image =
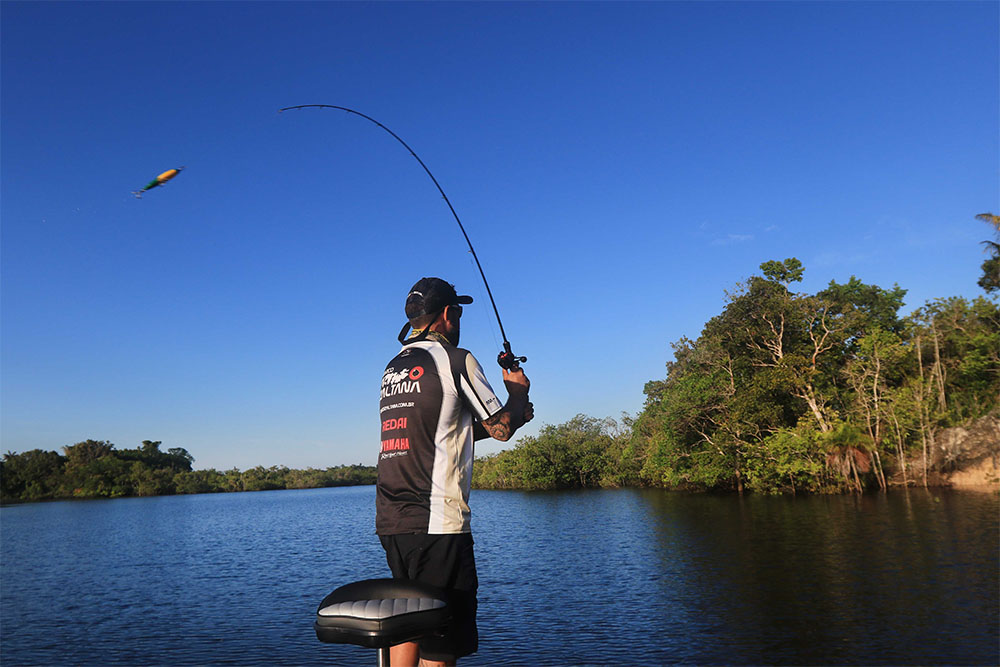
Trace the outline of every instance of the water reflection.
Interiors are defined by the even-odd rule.
[[[674,494],[649,489],[552,493],[472,492],[479,573],[481,649],[465,665],[676,664],[993,664],[1000,662],[998,628],[998,495],[915,491],[863,496],[777,498]],[[317,603],[333,588],[349,581],[387,575],[384,557],[373,532],[373,488],[359,488],[57,503],[2,508],[1,611],[3,664],[243,664],[373,664],[373,652],[355,647],[319,644],[310,628]]]
[[[689,565],[684,584],[697,594],[693,614],[717,646],[704,646],[691,658],[694,662],[791,664],[850,663],[883,664],[913,663],[992,664],[997,660],[997,542],[997,500],[991,495],[912,491],[885,495],[794,498],[689,496],[648,492],[643,495],[658,519],[664,569],[676,571],[678,558]]]

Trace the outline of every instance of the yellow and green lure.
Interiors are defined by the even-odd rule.
[[[168,170],[162,173],[140,190],[132,192],[137,198],[141,198],[143,193],[151,189],[165,184],[179,174],[185,167],[181,167]]]

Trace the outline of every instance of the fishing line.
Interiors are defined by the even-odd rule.
[[[500,343],[497,334],[497,327],[493,324],[493,319],[489,317],[488,310],[484,307],[477,310],[483,318],[490,333],[495,346],[500,347]],[[481,285],[477,289],[479,298],[483,299],[485,302],[485,293]],[[473,261],[470,256],[469,263],[471,267],[473,265]]]
[[[327,108],[341,110],[361,117],[373,123],[384,130],[405,147],[410,154],[414,157],[434,183],[455,219],[465,239],[483,281],[498,324],[503,341],[504,351],[498,354],[497,360],[500,366],[507,370],[518,368],[519,364],[526,361],[526,357],[519,357],[514,355],[511,350],[511,346],[506,336],[498,310],[483,269],[463,224],[443,189],[427,166],[406,142],[386,126],[368,115],[346,107],[323,104],[309,104],[286,107],[279,109],[279,113],[288,110],[295,110],[307,108]]]

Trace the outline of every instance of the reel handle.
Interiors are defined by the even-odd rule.
[[[523,356],[516,356],[512,353],[510,343],[506,340],[504,343],[504,351],[498,354],[497,361],[502,368],[508,371],[519,369],[521,363],[527,362],[527,357]]]

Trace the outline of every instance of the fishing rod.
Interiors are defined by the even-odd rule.
[[[518,369],[520,363],[526,362],[527,358],[523,356],[515,356],[511,350],[511,345],[506,336],[498,310],[483,269],[463,224],[443,189],[427,166],[406,142],[390,129],[370,116],[347,107],[323,104],[308,104],[287,107],[279,109],[279,113],[288,110],[295,110],[307,108],[327,108],[341,110],[361,117],[373,123],[384,130],[404,146],[423,168],[439,191],[459,226],[482,278],[495,315],[498,323],[503,342],[504,351],[498,354],[497,360],[499,365],[506,370]]]

